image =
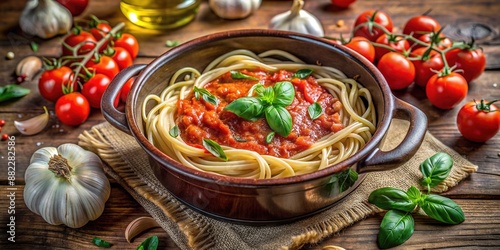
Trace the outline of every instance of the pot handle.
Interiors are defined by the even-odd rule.
[[[395,148],[389,151],[382,151],[378,148],[373,151],[365,160],[360,162],[358,168],[358,173],[363,173],[375,171],[381,171],[394,169],[410,159],[418,150],[424,138],[427,128],[427,116],[420,110],[412,105],[394,97],[395,101],[395,110],[393,118],[407,119],[410,123],[410,127],[403,141]]]
[[[128,80],[132,77],[139,74],[147,65],[145,64],[137,64],[128,67],[120,71],[113,79],[103,94],[101,102],[101,110],[104,117],[110,124],[124,132],[131,134],[128,125],[125,114],[124,112],[118,110],[114,105],[114,101],[120,93],[121,89]]]

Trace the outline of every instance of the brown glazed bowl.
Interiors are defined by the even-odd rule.
[[[306,217],[326,209],[356,188],[363,180],[366,172],[389,170],[408,160],[416,152],[422,141],[427,127],[427,120],[424,113],[411,105],[394,97],[384,78],[374,65],[358,54],[345,47],[317,37],[289,32],[272,30],[235,30],[200,37],[173,48],[157,58],[148,65],[134,65],[120,72],[114,79],[103,96],[102,111],[105,118],[117,128],[131,134],[148,154],[152,170],[161,183],[179,200],[191,208],[201,213],[212,217],[237,223],[258,224],[283,223]],[[235,49],[248,49],[256,53],[272,49],[281,49],[292,53],[307,63],[314,64],[319,62],[323,65],[335,67],[341,70],[349,77],[359,76],[358,81],[370,90],[376,107],[377,121],[377,129],[372,138],[359,152],[344,161],[314,173],[279,179],[251,179],[228,177],[194,170],[177,162],[151,144],[144,135],[141,107],[146,96],[151,93],[159,94],[164,88],[173,73],[182,67],[189,66],[201,70],[211,61],[222,54]],[[393,118],[407,119],[410,123],[410,127],[402,143],[391,151],[381,151],[379,147]],[[138,75],[128,97],[124,112],[117,110],[112,104],[124,83],[130,78]],[[350,166],[360,174],[356,182],[349,188],[341,185],[339,179]]]

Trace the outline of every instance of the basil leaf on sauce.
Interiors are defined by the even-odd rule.
[[[108,242],[97,237],[95,237],[92,239],[92,243],[97,246],[100,247],[106,248],[110,248],[112,244]]]
[[[174,138],[176,138],[179,134],[179,130],[177,125],[176,125],[169,130],[169,135]]]
[[[224,109],[229,111],[247,120],[253,121],[257,120],[264,110],[264,106],[261,101],[257,98],[253,97],[243,97],[235,100],[227,105]]]
[[[238,71],[234,70],[232,70],[231,72],[230,70],[231,78],[234,79],[244,79],[255,80],[259,80],[259,79],[242,73]]]
[[[24,96],[30,93],[30,89],[20,86],[16,84],[9,84],[4,86],[0,86],[0,102],[1,102]]]
[[[228,161],[228,159],[225,153],[220,145],[216,142],[212,140],[204,138],[202,143],[204,148],[213,155],[218,158],[224,161]]]
[[[266,142],[267,144],[271,143],[275,135],[275,132],[271,132],[267,134],[266,138]]]
[[[380,226],[380,230],[378,236],[378,246],[383,249],[394,247],[402,244],[410,238],[414,231],[414,220],[410,213],[396,210],[389,210],[385,215],[382,221]]]
[[[151,236],[142,242],[136,249],[139,250],[156,250],[158,247],[159,241],[158,236]]]
[[[294,74],[292,77],[295,78],[303,79],[307,77],[312,74],[313,70],[309,69],[301,69],[299,70],[295,73]]]
[[[274,97],[272,103],[274,105],[286,106],[290,105],[293,101],[295,97],[295,90],[291,82],[285,81],[280,81],[282,82],[277,82],[273,87],[274,93]]]
[[[321,115],[323,112],[323,110],[320,104],[316,102],[312,104],[308,107],[308,113],[311,119],[314,120],[321,116]]]
[[[291,131],[292,127],[292,119],[291,115],[288,110],[284,107],[280,106],[274,106],[272,105],[265,108],[265,115],[267,122],[271,129],[283,137],[285,137],[289,135]]]
[[[200,97],[200,94],[203,99],[203,100],[216,106],[218,105],[218,99],[207,90],[203,88],[199,88],[195,86],[194,89],[194,91],[195,97],[198,101]]]

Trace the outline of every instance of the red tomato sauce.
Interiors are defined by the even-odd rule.
[[[293,78],[294,72],[282,70],[274,73],[261,70],[242,70],[241,73],[257,78],[261,80],[237,79],[232,79],[229,72],[207,84],[204,88],[217,98],[219,102],[217,106],[205,101],[200,97],[198,101],[192,93],[188,98],[178,101],[176,121],[182,138],[188,144],[199,148],[202,143],[205,138],[213,140],[222,145],[254,151],[260,154],[270,155],[282,158],[288,158],[308,148],[325,135],[341,130],[343,126],[340,120],[339,113],[342,107],[342,103],[317,83],[314,77],[310,76],[305,79]],[[278,81],[288,81],[292,83],[295,89],[295,100],[286,108],[292,116],[293,127],[290,134],[286,138],[276,134],[270,144],[266,143],[266,136],[272,131],[264,118],[252,122],[239,117],[233,113],[223,109],[229,103],[241,97],[247,96],[250,89],[260,81],[264,83],[264,87],[272,86]],[[320,103],[324,113],[318,118],[313,121],[309,116],[307,109],[314,102]]]

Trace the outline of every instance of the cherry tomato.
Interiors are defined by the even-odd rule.
[[[376,43],[388,46],[392,48],[397,52],[402,52],[408,50],[410,46],[408,41],[400,37],[393,35],[382,34],[382,35],[377,38]],[[389,50],[385,48],[378,46],[374,46],[375,50],[375,56],[376,56],[375,60],[378,61],[385,54],[389,52]]]
[[[119,70],[121,70],[130,66],[133,64],[133,60],[129,52],[125,49],[121,47],[113,47],[114,52],[112,56],[112,58],[117,64],[119,68]]]
[[[482,100],[479,102],[473,101],[469,102],[462,106],[457,115],[457,127],[464,138],[476,142],[484,142],[490,139],[497,134],[500,129],[500,109],[493,104],[496,101],[489,102]]]
[[[100,22],[102,23],[96,23],[96,27],[92,27],[90,30],[90,32],[94,37],[96,41],[99,41],[104,38],[105,35],[110,32],[112,28],[109,24]],[[108,41],[111,40],[111,36],[99,49],[99,52],[105,51],[103,50],[106,49],[108,44]]]
[[[87,81],[83,84],[82,90],[81,92],[85,97],[88,101],[91,107],[96,108],[100,108],[103,93],[104,93],[111,81],[109,77],[105,75],[101,74],[96,74],[93,76]]]
[[[39,92],[42,97],[49,101],[56,102],[60,97],[64,95],[63,88],[71,89],[70,84],[73,79],[74,75],[73,70],[66,66],[61,66],[60,68],[50,69],[52,70],[47,70],[43,72],[39,79],[38,86]]]
[[[134,82],[135,78],[130,78],[124,85],[121,89],[120,92],[120,100],[124,103],[126,103],[127,98],[131,88]]]
[[[355,22],[354,27],[358,27],[360,24],[368,22],[374,22],[384,27],[387,31],[392,32],[393,24],[392,20],[389,15],[382,11],[378,10],[368,10],[361,13],[357,18]],[[375,27],[370,28],[370,26],[365,24],[365,25],[361,26],[354,31],[354,36],[361,36],[366,38],[369,40],[374,42],[381,35],[385,33],[382,29]]]
[[[114,46],[116,47],[120,47],[124,48],[129,52],[132,57],[134,60],[137,56],[139,48],[139,45],[137,40],[133,35],[126,33],[122,33],[121,36],[114,41]]]
[[[9,139],[9,135],[4,133],[3,135],[2,133],[1,140],[1,141],[5,141]]]
[[[403,30],[403,34],[414,34],[414,36],[419,36],[419,35],[431,32],[436,32],[441,29],[441,26],[438,21],[437,21],[433,18],[429,16],[423,15],[418,15],[420,16],[415,16],[409,19],[406,23]]]
[[[88,4],[88,0],[55,0],[58,2],[67,9],[69,10],[72,15],[73,16],[77,16],[81,14],[86,8]]]
[[[1,119],[0,122],[0,127],[3,127],[5,124],[6,123],[5,120]]]
[[[415,83],[420,86],[425,88],[429,79],[444,67],[444,63],[440,54],[434,50],[431,50],[429,54],[425,57],[424,55],[427,50],[428,49],[423,47],[415,50],[411,52],[412,56],[421,57],[421,59],[412,61],[415,67],[416,73],[415,79]]]
[[[119,67],[117,63],[110,57],[105,55],[103,55],[99,57],[98,62],[94,60],[89,60],[85,66],[87,67],[90,72],[94,72],[96,74],[103,74],[107,76],[111,79],[113,79],[119,72]]]
[[[448,52],[445,56],[450,67],[456,65],[456,69],[460,69],[463,71],[456,71],[459,73],[470,83],[473,80],[480,76],[485,69],[486,65],[486,59],[482,49],[478,48],[473,49],[454,49]]]
[[[452,72],[443,76],[436,74],[429,79],[426,86],[426,93],[427,97],[432,104],[437,107],[441,109],[450,109],[454,107],[462,101],[466,96],[468,91],[468,87],[467,82],[461,75],[455,72]]]
[[[369,40],[364,37],[353,37],[345,46],[355,51],[360,54],[371,62],[373,63],[375,59],[375,49],[374,47]]]
[[[384,76],[389,86],[393,90],[397,90],[407,88],[414,81],[415,75],[415,69],[413,63],[409,60],[403,55],[397,52],[388,52],[378,61],[377,67]]]
[[[55,107],[55,111],[57,116],[62,123],[72,126],[76,126],[81,124],[86,121],[90,113],[90,106],[88,101],[81,93],[77,92],[74,92],[64,95],[57,100]]]
[[[63,56],[69,56],[73,55],[73,51],[65,46],[68,46],[74,49],[77,45],[81,47],[77,50],[77,55],[80,55],[85,54],[89,52],[94,48],[97,41],[96,40],[92,34],[86,31],[80,30],[81,31],[76,31],[68,35],[64,40],[62,46],[62,52]]]
[[[434,48],[440,49],[442,50],[451,47],[453,43],[451,40],[444,35],[440,33],[439,34],[431,32],[432,33],[428,33],[418,36],[417,39],[429,45],[433,44]],[[424,46],[417,44],[416,43],[415,48],[419,48]]]
[[[346,8],[355,2],[357,0],[331,0],[332,4],[339,7]]]

